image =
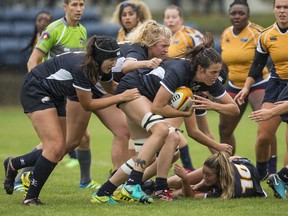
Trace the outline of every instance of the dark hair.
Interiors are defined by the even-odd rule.
[[[234,2],[232,2],[229,6],[229,12],[233,6],[236,5],[243,5],[247,7],[248,13],[249,14],[250,14],[250,10],[249,6],[247,2],[247,0],[234,0]]]
[[[196,71],[197,70],[197,66],[200,65],[203,69],[207,69],[212,63],[222,63],[222,60],[220,54],[213,48],[214,46],[214,41],[213,36],[211,33],[207,32],[205,35],[204,42],[201,44],[193,48],[188,49],[186,53],[184,54],[185,58],[190,60],[191,62],[191,69]]]
[[[44,10],[42,11],[41,11],[36,14],[34,28],[33,35],[30,41],[27,46],[23,48],[23,51],[26,51],[34,48],[34,44],[37,38],[38,30],[37,31],[37,26],[36,22],[39,16],[43,14],[45,14],[51,17],[51,21],[52,20],[52,16],[50,12]]]
[[[124,1],[121,5],[119,11],[119,15],[118,13],[119,17],[118,17],[120,21],[121,19],[121,18],[124,8],[125,8],[129,6],[130,7],[136,12],[137,16],[140,20],[142,20],[144,19],[140,17],[140,7],[137,5],[133,3],[126,1]]]
[[[101,70],[100,68],[103,61],[110,58],[116,58],[120,56],[120,50],[119,45],[118,45],[116,40],[110,37],[106,36],[98,36],[94,35],[89,39],[87,44],[86,47],[86,53],[84,57],[83,70],[86,77],[94,83],[96,83],[99,79],[99,74]]]

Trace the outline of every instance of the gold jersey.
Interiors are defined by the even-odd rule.
[[[170,41],[170,44],[168,52],[168,56],[171,57],[180,57],[185,53],[188,48],[192,48],[196,46],[197,46],[203,42],[203,36],[199,31],[187,26],[182,26],[180,30],[175,33]]]
[[[221,54],[223,62],[228,68],[228,78],[235,86],[240,88],[244,87],[245,82],[251,66],[254,58],[255,52],[257,46],[258,40],[260,34],[263,29],[262,27],[253,23],[249,22],[249,24],[241,31],[239,35],[235,35],[233,32],[233,25],[225,29],[221,36],[220,44],[221,46],[222,52]],[[264,79],[268,77],[268,70],[265,66],[262,73],[262,78]]]
[[[288,31],[285,32],[287,33],[281,33],[276,23],[274,23],[274,24],[267,28],[262,32],[260,36],[259,41],[257,48],[257,51],[264,54],[268,53],[270,56],[273,63],[273,65],[274,69],[272,71],[276,73],[282,79],[288,79]],[[271,75],[273,78],[273,73]]]

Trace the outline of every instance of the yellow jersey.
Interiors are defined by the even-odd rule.
[[[260,36],[259,41],[257,48],[257,51],[264,54],[269,54],[273,63],[273,66],[272,71],[276,73],[281,79],[288,79],[288,31],[285,32],[287,33],[281,33],[276,23],[274,23],[274,24],[267,28],[262,32]],[[271,75],[273,78],[273,73]]]
[[[228,77],[229,81],[233,83],[236,87],[240,87],[240,88],[244,87],[245,82],[251,66],[254,58],[255,52],[260,34],[263,29],[262,27],[256,24],[249,22],[249,24],[241,31],[239,35],[235,35],[233,32],[233,26],[226,28],[223,32],[221,36],[220,43],[222,51],[221,55],[223,62],[228,68]],[[262,72],[262,78],[264,79],[268,77],[268,69],[265,67]]]
[[[183,55],[186,51],[188,48],[192,48],[196,46],[197,46],[203,42],[203,36],[199,31],[187,26],[182,26],[180,30],[175,33],[170,41],[170,45],[168,51],[168,56],[171,57],[183,57],[180,55]]]

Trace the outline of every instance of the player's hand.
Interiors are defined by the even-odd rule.
[[[232,154],[233,147],[231,145],[223,143],[220,143],[217,148],[218,148],[217,151],[222,151],[228,153],[229,155],[233,155]]]
[[[197,95],[194,95],[194,99],[192,99],[193,105],[194,103],[193,107],[194,109],[205,110],[213,110],[213,103],[215,103],[208,99],[208,98]]]
[[[261,109],[256,111],[255,111],[251,113],[248,117],[252,120],[257,122],[262,121],[264,121],[270,119],[274,117],[273,112],[272,113],[271,109]]]
[[[154,57],[155,58],[153,58],[149,60],[148,59],[148,63],[147,67],[151,69],[155,69],[156,68],[161,64],[162,60],[162,59]]]
[[[129,89],[125,91],[122,93],[121,94],[121,102],[125,102],[133,100],[139,98],[141,94],[140,93],[138,89],[136,88],[132,88],[134,89]]]
[[[244,104],[245,103],[245,99],[249,93],[249,89],[244,87],[234,98],[234,102],[235,101],[240,105]]]

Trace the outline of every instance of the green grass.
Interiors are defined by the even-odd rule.
[[[79,169],[75,168],[69,169],[65,168],[64,163],[60,162],[52,174],[42,190],[40,198],[47,205],[39,207],[30,207],[22,206],[23,194],[20,192],[16,192],[12,195],[8,195],[2,190],[0,194],[0,215],[64,215],[129,215],[211,215],[216,216],[229,215],[243,215],[247,216],[258,215],[287,215],[287,205],[286,201],[275,199],[272,194],[271,190],[264,182],[262,185],[270,197],[263,199],[258,198],[248,199],[220,200],[209,200],[183,199],[173,202],[157,201],[153,204],[149,205],[144,205],[137,203],[122,203],[118,205],[96,205],[89,202],[93,192],[89,190],[78,189],[79,175]],[[30,151],[39,141],[28,118],[22,112],[21,107],[0,107],[0,159],[1,163],[8,155],[16,156]],[[106,181],[108,173],[112,166],[110,158],[111,141],[112,137],[111,133],[105,129],[94,115],[90,122],[89,128],[92,138],[92,161],[91,174],[94,180],[101,182]],[[252,122],[247,118],[249,110],[248,110],[236,131],[237,147],[237,154],[249,158],[255,163],[254,148],[257,127],[256,123]],[[209,154],[208,150],[203,146],[196,143],[192,140],[188,139],[193,162],[196,167],[200,167],[205,159]],[[285,126],[283,123],[278,130],[278,168],[282,167],[284,155],[285,141]],[[208,115],[210,126],[216,138],[218,139],[217,127],[218,125],[218,115],[214,112],[209,112]],[[4,172],[1,166],[0,179],[2,183],[4,177]]]

